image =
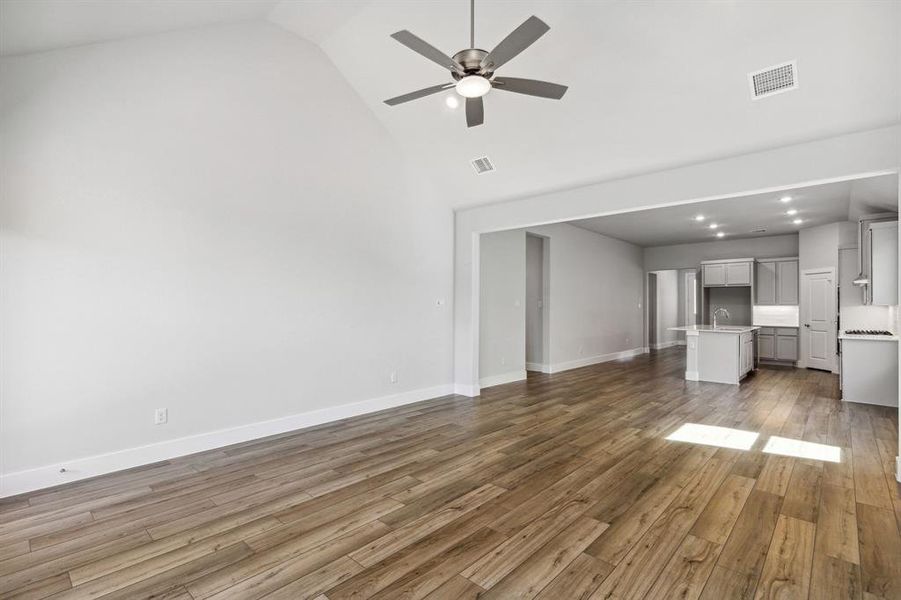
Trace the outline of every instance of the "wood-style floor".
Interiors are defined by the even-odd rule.
[[[381,598],[704,599],[772,598],[853,599],[901,598],[901,501],[892,468],[898,447],[896,410],[839,402],[836,376],[816,371],[764,368],[740,386],[683,382],[683,350],[671,349],[625,362],[604,364],[485,390],[480,399],[444,398],[0,501],[0,598],[315,599]],[[760,432],[750,451],[670,441],[664,438],[686,422]],[[772,435],[842,448],[839,463],[762,452]]]

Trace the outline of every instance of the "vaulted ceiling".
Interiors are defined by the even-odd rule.
[[[467,130],[461,108],[447,108],[444,93],[392,108],[383,99],[450,80],[444,70],[390,39],[390,33],[406,28],[449,54],[468,46],[469,6],[465,0],[404,1],[281,0],[133,0],[129,2],[4,0],[0,14],[0,36],[4,55],[218,23],[266,19],[319,45],[397,141],[414,169],[456,207],[481,204],[886,125],[901,122],[901,44],[901,3],[873,1],[695,2],[476,1],[476,45],[488,50],[532,13],[547,22],[552,29],[534,45],[502,68],[505,75],[549,80],[571,86],[560,102],[492,91],[485,99],[485,125]],[[798,90],[757,101],[750,98],[747,73],[788,60],[798,60]],[[469,160],[487,154],[498,170],[477,176]]]

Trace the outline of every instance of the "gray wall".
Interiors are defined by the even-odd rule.
[[[669,269],[698,268],[701,261],[710,260],[751,257],[758,258],[798,256],[799,239],[797,234],[735,240],[728,240],[643,248],[643,255],[645,271],[653,271]]]
[[[543,362],[558,370],[575,362],[607,357],[612,354],[642,347],[643,325],[642,304],[643,284],[642,255],[639,247],[567,224],[555,224],[544,226],[482,235],[480,247],[481,270],[480,317],[480,380],[512,374],[525,368],[526,231],[545,237],[547,257],[546,286],[548,352]]]
[[[726,325],[752,325],[752,312],[751,287],[713,287],[706,289],[707,300],[705,324],[713,324],[713,313],[717,308],[722,307],[729,311],[729,318],[718,317],[718,323]]]
[[[479,356],[480,378],[484,385],[491,378],[505,377],[511,379],[524,376],[525,360],[526,235],[522,229],[481,235],[480,242],[480,348]]]
[[[637,246],[567,224],[556,224],[527,229],[547,238],[550,268],[546,274],[550,288],[547,300],[549,304],[549,356],[545,359],[556,368],[571,362],[590,359],[641,347],[643,343],[643,275],[641,249]]]

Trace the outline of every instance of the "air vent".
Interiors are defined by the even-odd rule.
[[[755,234],[759,234],[766,233],[768,229],[760,227],[762,228],[757,228],[751,231],[750,233]]]
[[[472,160],[471,163],[477,174],[482,174],[496,170],[493,164],[487,156],[483,156]]]
[[[758,99],[793,90],[798,87],[797,70],[796,60],[763,69],[755,72],[749,73],[748,77],[753,99]]]

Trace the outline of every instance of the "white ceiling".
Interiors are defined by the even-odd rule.
[[[731,1],[625,2],[600,1],[476,0],[476,45],[489,49],[533,13],[552,27],[535,45],[499,70],[502,75],[546,79],[571,86],[561,102],[494,92],[485,97],[486,125],[467,130],[462,110],[446,108],[443,94],[390,108],[381,100],[448,80],[446,72],[388,37],[402,28],[410,30],[450,54],[468,45],[468,3],[464,0],[378,0],[370,2],[359,0],[128,0],[3,0],[0,27],[3,54],[26,52],[221,22],[264,18],[320,45],[375,115],[400,144],[409,163],[456,207],[475,205],[755,151],[899,122],[901,101],[900,2],[787,0],[782,2]],[[750,100],[746,73],[794,58],[798,61],[800,89],[759,101]],[[477,177],[469,160],[488,154],[498,171]]]
[[[898,210],[898,176],[892,175],[866,179],[797,188],[786,192],[759,194],[648,210],[570,222],[571,224],[644,247],[653,246],[789,234],[810,227],[858,218],[862,214]],[[858,214],[852,214],[852,198],[858,199]],[[788,195],[792,201],[784,203],[779,199]],[[799,217],[803,222],[798,226],[791,221]],[[715,237],[718,230],[727,234],[722,238]],[[699,215],[706,217],[700,223],[694,218]],[[798,211],[794,216],[786,213],[791,209]],[[716,231],[710,228],[711,222],[718,225]],[[756,229],[765,229],[765,232],[755,233]]]
[[[5,0],[0,3],[0,55],[12,55],[33,52],[207,25],[266,18],[278,0]]]

